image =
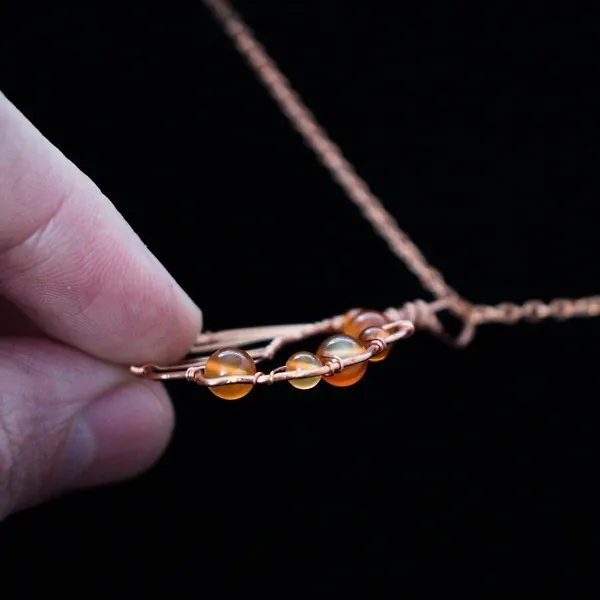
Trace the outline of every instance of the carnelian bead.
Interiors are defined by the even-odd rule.
[[[217,351],[210,356],[205,365],[204,374],[205,378],[214,378],[232,376],[254,375],[256,372],[256,366],[253,360],[248,353],[243,350],[235,348],[226,348]],[[209,387],[210,391],[220,398],[227,400],[236,400],[242,398],[252,390],[253,384],[225,384],[227,385],[213,386]]]
[[[358,339],[363,331],[369,327],[380,327],[389,322],[388,318],[381,312],[373,310],[362,310],[345,323],[343,327],[343,332],[351,337]]]
[[[344,314],[342,324],[342,331],[344,331],[349,324],[359,313],[365,310],[361,308],[354,308],[349,310]]]
[[[364,353],[365,349],[363,345],[355,339],[347,335],[338,333],[324,340],[318,348],[317,355],[324,364],[334,358],[344,359],[353,357]],[[362,378],[366,370],[368,364],[367,360],[360,363],[346,367],[340,372],[325,377],[325,381],[337,387],[344,387],[352,385]]]
[[[321,367],[322,363],[318,357],[312,353],[305,351],[300,351],[291,356],[286,363],[286,371],[309,370]],[[292,379],[288,381],[292,386],[298,389],[310,389],[316,386],[321,381],[321,376],[310,377],[297,379]]]
[[[389,334],[387,331],[379,327],[369,327],[360,334],[359,339],[364,345],[368,347],[371,340],[378,339],[385,340]],[[391,346],[389,343],[383,351],[371,357],[368,361],[374,362],[378,362],[386,358],[391,350]]]

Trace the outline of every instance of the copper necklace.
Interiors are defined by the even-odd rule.
[[[323,129],[242,19],[227,0],[203,0],[260,81],[318,159],[390,249],[418,279],[422,287],[435,298],[428,302],[419,300],[382,311],[358,309],[316,323],[247,328],[200,334],[186,359],[181,364],[168,366],[148,365],[130,367],[134,374],[154,379],[184,379],[208,387],[217,396],[229,401],[244,397],[257,384],[269,384],[286,380],[299,389],[310,389],[323,380],[337,387],[352,385],[362,378],[369,364],[386,358],[394,342],[409,337],[416,330],[427,330],[457,347],[464,347],[472,341],[477,327],[486,323],[514,324],[521,321],[537,322],[551,318],[559,321],[577,317],[600,316],[600,296],[571,299],[555,299],[548,303],[533,299],[520,304],[505,302],[495,305],[474,304],[460,295],[446,283],[441,273],[432,266],[375,195]],[[266,373],[258,371],[256,365],[272,358],[286,344],[322,334],[330,336],[322,342],[315,354],[308,352],[296,352],[285,364]],[[462,332],[455,338],[451,338],[436,315],[446,310],[462,322]],[[266,343],[268,344],[247,350],[241,348]]]

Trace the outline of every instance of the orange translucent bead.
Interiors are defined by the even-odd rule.
[[[365,352],[365,347],[357,340],[347,335],[338,333],[328,338],[322,342],[317,351],[317,356],[324,364],[336,357],[340,359],[352,358]],[[362,378],[367,368],[368,362],[365,361],[360,363],[346,367],[341,372],[325,377],[326,382],[337,387],[344,387],[352,385]]]
[[[306,351],[300,351],[291,356],[286,363],[286,371],[309,370],[321,367],[323,362],[314,354]],[[311,377],[289,380],[289,383],[294,387],[298,389],[310,389],[316,386],[321,381],[321,376],[314,376],[316,377]]]
[[[346,328],[349,324],[359,313],[364,311],[364,309],[358,308],[348,310],[344,315],[343,318],[342,331],[345,331]]]
[[[345,323],[343,327],[343,332],[351,337],[358,339],[363,331],[369,327],[380,327],[389,322],[389,319],[381,312],[373,310],[362,310]]]
[[[389,334],[387,331],[379,327],[369,327],[360,334],[359,339],[367,348],[370,341],[377,339],[386,340]],[[374,362],[378,362],[386,358],[391,350],[392,345],[387,345],[383,351],[371,357],[368,361]]]
[[[256,366],[253,360],[248,353],[243,350],[235,348],[226,348],[217,351],[210,356],[205,365],[204,374],[205,378],[214,378],[232,376],[254,375],[256,372]],[[226,384],[228,385],[213,386],[209,387],[210,391],[217,396],[225,400],[236,400],[242,398],[252,390],[253,384]]]

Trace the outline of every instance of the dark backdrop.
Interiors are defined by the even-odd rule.
[[[444,588],[494,590],[520,581],[525,586],[595,584],[598,553],[598,454],[597,368],[600,322],[484,327],[471,347],[459,352],[424,334],[398,346],[386,362],[371,366],[364,381],[345,391],[322,384],[311,392],[298,392],[284,384],[258,390],[238,403],[226,403],[189,384],[170,385],[179,421],[167,455],[149,474],[131,482],[61,500],[11,518],[0,530],[1,584],[25,593],[42,582],[45,590],[91,592],[104,582],[119,596],[148,589],[178,597],[288,598],[326,590],[328,597],[343,597],[342,588],[359,589],[362,598]],[[321,319],[356,305],[381,308],[424,296],[415,280],[387,250],[293,132],[200,2],[71,4],[4,0],[0,17],[0,87],[59,148],[98,183],[149,246],[204,310],[207,329]],[[481,9],[458,4],[321,1],[239,1],[235,3],[344,152],[430,259],[464,295],[481,303],[599,293],[597,222],[598,175],[597,15],[575,3],[524,2]]]

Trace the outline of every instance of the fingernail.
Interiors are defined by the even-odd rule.
[[[61,464],[56,475],[55,483],[57,489],[66,490],[112,482],[132,476],[148,468],[163,451],[170,437],[173,425],[173,412],[167,395],[162,385],[155,382],[138,381],[116,388],[91,403],[76,418],[65,447]]]
[[[62,460],[54,478],[53,487],[57,490],[67,490],[74,487],[76,481],[92,464],[97,451],[97,445],[96,440],[86,418],[86,410],[77,416],[72,427],[63,452]]]

